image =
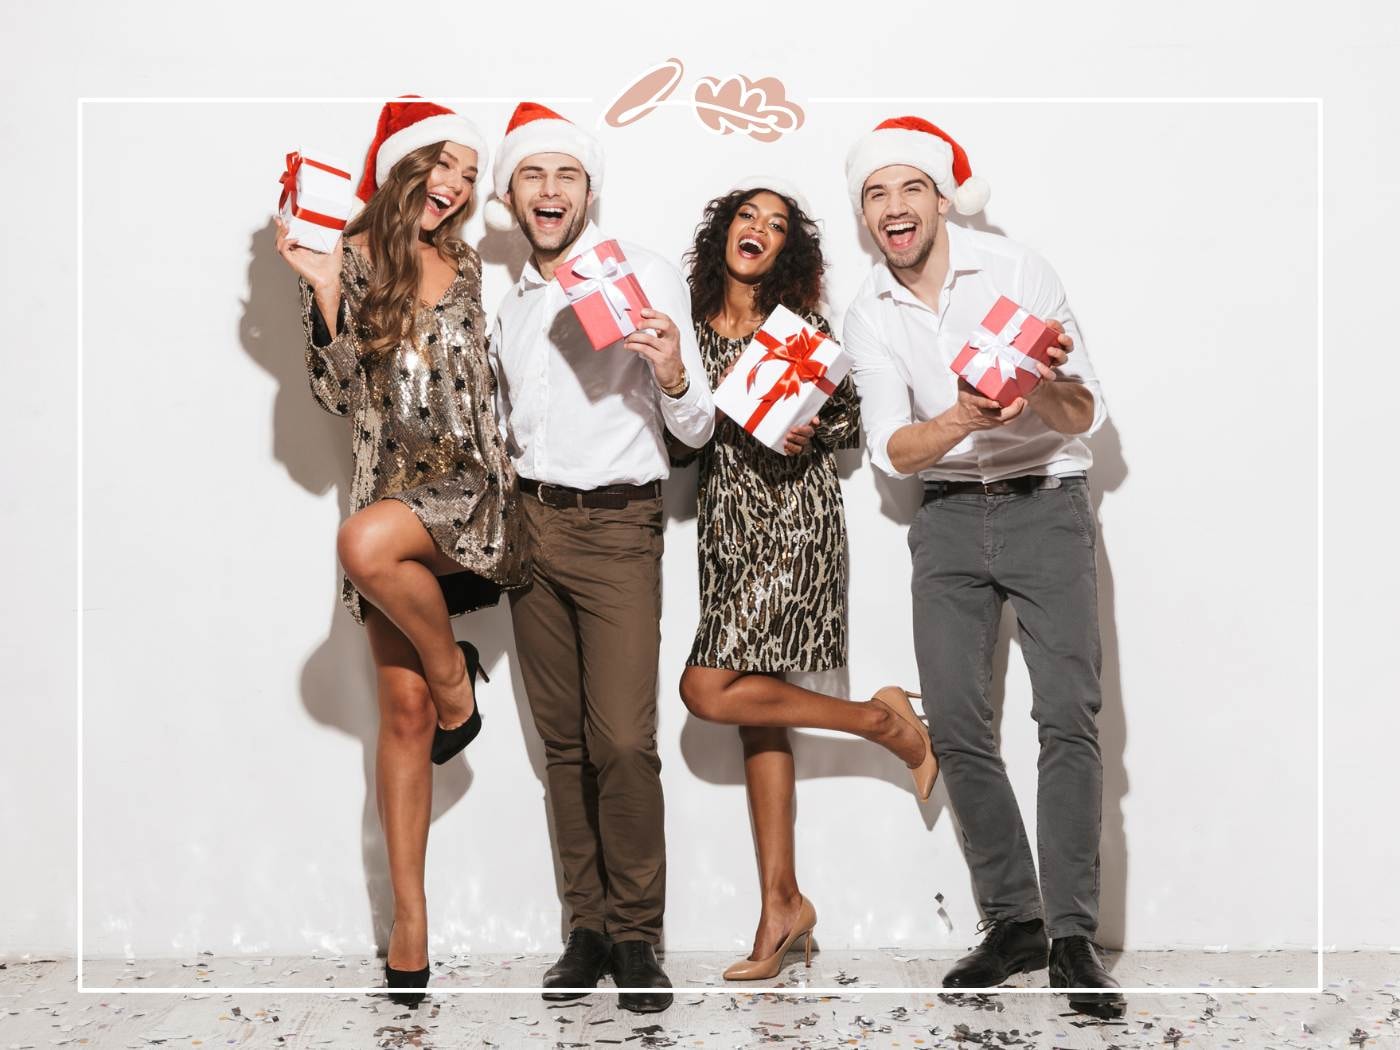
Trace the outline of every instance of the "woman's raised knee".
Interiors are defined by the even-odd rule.
[[[357,513],[342,524],[337,534],[337,554],[342,567],[352,580],[362,580],[373,575],[387,559],[385,531],[372,521]]]
[[[720,721],[719,714],[721,704],[720,695],[722,688],[714,671],[705,668],[687,667],[683,673],[679,685],[680,695],[687,708],[695,717],[708,721]]]

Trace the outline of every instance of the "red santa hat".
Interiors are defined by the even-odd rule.
[[[484,214],[488,225],[499,231],[509,230],[515,223],[515,216],[500,198],[507,191],[516,168],[525,157],[540,153],[562,153],[577,158],[589,177],[591,190],[596,194],[600,191],[603,177],[603,154],[601,145],[595,137],[544,105],[526,101],[518,105],[509,122],[493,170],[494,195],[486,204]]]
[[[809,201],[792,182],[777,176],[761,175],[751,175],[742,178],[733,185],[729,192],[766,190],[792,200],[807,218],[815,220]]]
[[[865,183],[872,173],[888,165],[904,164],[918,168],[930,177],[941,194],[950,199],[958,213],[968,215],[981,211],[990,198],[990,187],[984,180],[973,175],[966,153],[952,137],[931,123],[917,116],[901,116],[881,122],[851,148],[846,161],[846,176],[851,199],[857,211],[861,210],[862,196]]]
[[[406,95],[386,103],[381,111],[375,135],[367,153],[365,169],[356,195],[366,202],[386,179],[392,167],[410,153],[422,147],[449,140],[476,151],[478,171],[484,171],[488,164],[488,151],[484,137],[474,123],[445,107],[413,95]]]

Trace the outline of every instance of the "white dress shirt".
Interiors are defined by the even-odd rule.
[[[986,482],[1023,475],[1061,475],[1086,470],[1093,460],[1083,438],[1097,430],[1107,416],[1099,384],[1058,276],[1040,256],[1007,238],[946,223],[949,249],[949,271],[940,292],[938,311],[932,310],[897,280],[884,260],[877,264],[849,307],[843,322],[843,347],[853,356],[853,373],[861,400],[861,415],[873,464],[894,478],[908,477],[893,468],[886,450],[891,436],[906,424],[931,419],[956,404],[958,378],[949,366],[1000,295],[1006,296],[1041,320],[1058,319],[1075,342],[1067,363],[1059,369],[1060,380],[1081,383],[1093,394],[1094,412],[1091,428],[1083,435],[1064,435],[1048,427],[1030,406],[1006,426],[974,432],[919,475],[926,480]]]
[[[585,490],[615,484],[643,484],[669,476],[669,463],[662,427],[691,447],[702,447],[714,429],[714,405],[690,317],[688,287],[677,269],[658,254],[624,241],[620,245],[652,307],[667,314],[679,330],[681,356],[690,388],[677,399],[659,390],[647,359],[617,343],[595,352],[557,280],[545,281],[531,260],[500,305],[488,348],[497,374],[500,417],[515,467],[521,477]],[[571,257],[607,240],[590,221],[573,247]]]

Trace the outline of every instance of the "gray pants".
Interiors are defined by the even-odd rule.
[[[1063,478],[1058,486],[1016,495],[947,494],[925,501],[910,529],[914,637],[925,711],[980,906],[989,919],[1045,918],[1050,937],[1095,936],[1098,918],[1102,767],[1095,717],[1100,708],[1100,652],[1095,561],[1096,528],[1084,478]],[[987,697],[1002,604],[1008,598],[1014,606],[1030,678],[1040,745],[1037,814],[1039,881],[1019,809],[992,731],[993,713]]]

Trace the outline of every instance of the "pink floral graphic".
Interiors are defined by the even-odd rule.
[[[697,114],[702,123],[712,131],[725,135],[739,130],[759,142],[772,142],[803,126],[804,114],[801,108],[786,98],[784,85],[776,78],[768,77],[751,80],[741,74],[726,78],[704,77],[696,84],[693,96]]]
[[[680,58],[671,58],[647,70],[620,93],[605,113],[603,120],[612,127],[623,127],[636,122],[652,112],[660,104],[668,98],[680,81],[684,68]]]

